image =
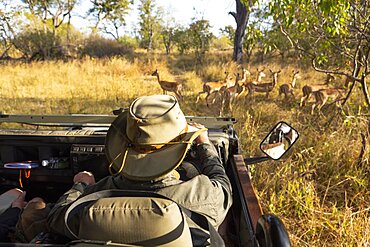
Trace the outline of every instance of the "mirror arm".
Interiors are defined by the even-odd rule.
[[[262,156],[258,157],[255,157],[245,158],[244,161],[246,164],[246,165],[250,165],[258,163],[271,159],[269,156]]]

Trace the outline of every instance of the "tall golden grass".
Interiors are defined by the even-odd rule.
[[[322,83],[326,77],[307,68],[298,67],[296,63],[288,65],[277,62],[269,62],[264,64],[255,64],[247,68],[255,75],[257,68],[265,67],[274,70],[282,69],[278,85],[289,82],[293,69],[301,71],[302,79],[297,81],[296,100],[287,101],[279,97],[276,88],[267,100],[263,94],[256,94],[254,99],[241,99],[233,108],[233,112],[226,112],[225,115],[232,115],[238,120],[236,128],[242,144],[242,152],[246,157],[260,155],[259,143],[275,123],[282,120],[289,123],[299,131],[300,137],[297,143],[281,161],[271,161],[251,166],[253,180],[264,211],[273,213],[282,218],[288,230],[294,246],[370,246],[370,183],[369,150],[366,149],[362,161],[358,160],[362,146],[360,134],[366,132],[369,126],[366,117],[346,117],[343,112],[349,115],[368,114],[368,110],[364,105],[360,90],[356,89],[352,97],[342,111],[336,109],[334,104],[325,106],[322,114],[310,115],[309,107],[299,108],[300,88],[305,84]],[[107,114],[120,107],[127,107],[132,100],[138,96],[162,93],[156,78],[150,75],[156,69],[160,70],[161,79],[181,81],[185,86],[184,99],[181,104],[186,115],[215,115],[215,111],[206,107],[203,99],[195,105],[196,93],[202,90],[202,82],[223,79],[225,71],[237,72],[238,65],[228,62],[231,54],[213,55],[202,65],[195,65],[193,58],[186,56],[175,56],[147,55],[139,54],[136,58],[86,59],[67,62],[51,62],[11,63],[0,65],[0,94],[1,112],[11,114],[53,114],[92,113]],[[268,75],[264,80],[271,81]],[[337,83],[342,83],[340,77]]]

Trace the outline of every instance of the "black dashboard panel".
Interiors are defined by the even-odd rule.
[[[89,170],[94,172],[99,178],[107,175],[104,168],[107,162],[104,151],[105,133],[100,131],[96,132],[92,131],[70,130],[60,131],[30,130],[0,130],[0,173],[1,177],[14,175],[20,172],[16,169],[3,168],[7,163],[31,161],[38,163],[40,167],[31,169],[32,175],[29,180],[38,181],[46,181],[50,180],[60,182],[70,182],[73,175],[79,171],[84,170]]]

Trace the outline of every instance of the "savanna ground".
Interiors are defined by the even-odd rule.
[[[370,170],[367,149],[359,162],[362,145],[361,133],[366,133],[368,127],[366,107],[358,87],[342,110],[337,110],[334,103],[323,107],[323,115],[310,115],[310,102],[306,108],[300,108],[298,101],[302,94],[301,87],[305,84],[323,83],[325,75],[315,72],[308,66],[298,66],[297,61],[283,63],[279,61],[269,61],[263,64],[251,64],[248,68],[254,76],[257,68],[265,67],[267,76],[264,81],[271,81],[267,69],[277,70],[281,69],[278,84],[268,99],[257,93],[254,100],[241,99],[232,111],[224,114],[233,116],[238,120],[236,127],[242,146],[242,152],[245,157],[260,155],[259,144],[271,127],[281,120],[288,122],[301,133],[297,143],[282,160],[265,162],[251,167],[253,180],[264,211],[276,214],[284,221],[294,246],[370,246]],[[213,109],[208,109],[203,100],[196,104],[197,92],[201,91],[203,81],[221,80],[226,70],[234,72],[242,70],[235,64],[229,62],[231,55],[227,53],[210,55],[202,66],[196,66],[193,58],[186,56],[167,57],[162,55],[137,54],[133,57],[104,59],[86,59],[63,62],[4,63],[0,65],[0,96],[1,112],[9,114],[59,114],[86,113],[109,114],[115,109],[128,106],[130,102],[138,96],[162,93],[160,86],[151,74],[157,68],[163,80],[176,80],[184,83],[184,100],[180,103],[186,115],[216,115]],[[296,97],[294,101],[286,101],[278,97],[278,85],[291,81],[292,69],[299,70],[302,78],[297,81]]]

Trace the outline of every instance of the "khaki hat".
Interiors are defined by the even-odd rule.
[[[120,174],[132,180],[146,181],[159,180],[174,170],[183,160],[189,147],[197,136],[208,129],[204,128],[200,129],[187,124],[186,119],[180,108],[177,100],[174,96],[166,95],[154,95],[150,96],[144,96],[137,99],[131,104],[129,110],[121,113],[112,123],[107,134],[105,144],[106,155],[110,163],[110,169],[111,173]]]

